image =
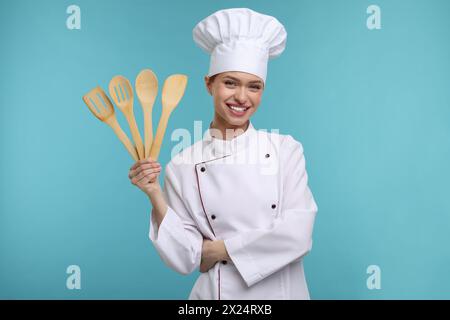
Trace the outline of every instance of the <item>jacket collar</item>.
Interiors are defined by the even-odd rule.
[[[230,140],[221,139],[221,137],[218,138],[214,129],[211,128],[211,123],[209,129],[205,132],[203,140],[205,149],[204,150],[204,160],[214,158],[224,157],[230,155],[235,154],[245,149],[254,142],[257,133],[251,122],[249,120],[249,125],[245,132],[242,133],[235,137]]]

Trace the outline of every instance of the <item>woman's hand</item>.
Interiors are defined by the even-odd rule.
[[[158,180],[159,175],[161,171],[161,165],[157,162],[149,158],[141,160],[137,161],[129,170],[129,178],[132,184],[136,185],[138,187],[145,193],[149,196],[153,193],[160,190],[160,186]]]
[[[204,238],[202,248],[202,254],[200,268],[200,272],[206,272],[216,264],[217,262],[225,260],[231,260],[228,254],[223,240],[218,240],[212,241]]]

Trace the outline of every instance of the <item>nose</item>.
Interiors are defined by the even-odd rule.
[[[240,104],[244,104],[246,102],[247,98],[246,92],[245,89],[241,88],[237,88],[234,97],[236,101]]]

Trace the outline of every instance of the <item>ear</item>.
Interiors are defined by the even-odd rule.
[[[204,78],[206,88],[209,94],[212,95],[211,83],[210,82],[210,77],[206,76]]]

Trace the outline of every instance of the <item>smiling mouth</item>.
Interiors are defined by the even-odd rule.
[[[236,113],[241,114],[245,113],[250,107],[240,106],[230,104],[226,104],[228,108]]]

